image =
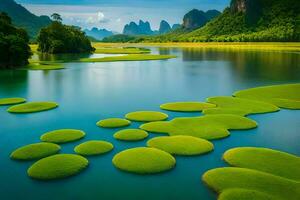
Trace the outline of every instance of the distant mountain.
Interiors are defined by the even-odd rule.
[[[160,23],[159,32],[159,34],[164,34],[170,32],[172,29],[168,22],[164,20],[163,19]]]
[[[123,30],[123,34],[128,35],[152,35],[153,33],[152,29],[151,28],[150,23],[147,21],[145,22],[141,20],[140,19],[139,24],[134,23],[136,22],[131,22],[128,24],[126,24]]]
[[[28,11],[28,10],[21,5],[16,3],[14,0],[0,0],[0,12],[4,12],[8,14],[12,19],[14,25],[18,27],[24,28],[32,38],[36,36],[41,28],[46,26],[50,24],[51,23],[51,19],[47,16],[37,16]]]
[[[190,30],[194,30],[203,26],[209,21],[222,13],[216,10],[210,10],[206,12],[200,10],[194,9],[184,15],[183,22],[183,28]]]
[[[97,40],[101,40],[106,37],[108,37],[113,35],[115,34],[111,31],[109,31],[105,29],[99,29],[95,27],[91,29],[90,30],[86,29],[83,31],[87,34],[86,35],[96,39]]]
[[[173,24],[172,26],[172,30],[173,30],[177,29],[181,27],[181,24]]]

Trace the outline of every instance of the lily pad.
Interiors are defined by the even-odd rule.
[[[185,112],[196,112],[201,111],[205,109],[217,107],[213,104],[201,102],[172,102],[174,103],[170,103],[162,104],[160,107],[161,109],[166,110],[172,111]]]
[[[124,129],[119,131],[114,134],[114,138],[119,140],[128,141],[137,141],[145,139],[147,136],[148,138],[148,133],[146,131],[139,129]]]
[[[111,118],[107,119],[101,120],[97,122],[97,126],[105,128],[115,128],[128,126],[132,123],[128,120],[119,118]]]
[[[44,142],[40,143],[30,144],[19,148],[12,152],[10,156],[12,158],[10,159],[21,160],[31,160],[43,158],[57,153],[61,150],[59,149],[61,149],[59,145],[51,143],[47,143]]]
[[[25,103],[16,105],[9,107],[7,111],[11,113],[28,113],[39,112],[53,109],[59,106],[58,105],[58,104],[54,102],[31,102],[29,103]]]
[[[243,90],[234,93],[234,96],[242,98],[251,99],[268,102],[273,104],[279,107],[289,109],[300,109],[300,83],[296,84],[289,84],[279,85],[260,87]]]
[[[61,130],[56,130],[48,132],[44,134],[40,137],[41,141],[48,142],[56,143],[60,144],[61,143],[65,143],[75,141],[80,139],[84,137],[86,133],[80,130],[72,129],[59,129]]]
[[[174,155],[189,156],[198,155],[202,154],[207,153],[213,150],[214,147],[212,143],[204,139],[202,139],[190,136],[165,136],[161,137],[157,137],[152,139],[147,142],[147,146],[155,148],[160,149]]]
[[[65,178],[79,173],[83,170],[88,166],[88,160],[85,158],[79,155],[67,154],[58,154],[52,156],[41,159],[36,162],[29,168],[27,172],[30,177],[35,179],[44,180],[48,180]]]
[[[168,153],[164,151],[155,148],[139,147],[138,148],[128,149],[119,153],[115,155],[112,161],[115,167],[121,170],[133,173],[142,174],[151,174],[163,172],[167,171],[171,169],[175,166],[176,161],[174,157]]]
[[[104,154],[109,152],[113,149],[113,145],[111,143],[104,141],[100,141],[94,140],[92,141],[88,141],[78,145],[74,148],[74,151],[78,154],[85,156],[90,156]]]
[[[168,117],[168,115],[164,113],[155,111],[135,111],[137,112],[133,112],[126,114],[125,118],[133,121],[144,122],[161,121],[166,120]]]
[[[5,105],[10,105],[22,103],[26,102],[26,99],[22,98],[15,97],[17,98],[1,98],[0,101],[0,106]]]

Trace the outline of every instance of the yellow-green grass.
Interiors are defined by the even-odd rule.
[[[217,109],[212,109],[212,111],[208,111],[211,109],[203,110],[203,114],[239,114],[243,116],[251,114],[256,114],[272,112],[278,111],[279,109],[278,107],[272,104],[264,102],[254,100],[238,98],[234,97],[224,96],[219,96],[217,97],[211,97],[207,99],[207,103],[208,102],[217,106]]]
[[[111,143],[104,141],[96,140],[92,140],[94,141],[88,141],[78,145],[74,148],[74,151],[78,154],[85,156],[91,156],[103,154],[110,152],[114,147],[113,146]]]
[[[184,136],[178,135],[180,136],[166,136],[158,137],[150,139],[147,143],[147,146],[155,148],[160,149],[174,155],[187,156],[199,155],[202,154],[207,153],[213,150],[214,149],[214,145],[210,142],[204,139],[202,139],[190,136]]]
[[[56,70],[65,69],[63,65],[62,64],[54,63],[41,62],[37,62],[35,63],[31,63],[29,64],[25,67],[22,69],[33,70]]]
[[[194,112],[203,111],[201,110],[217,107],[213,104],[201,102],[173,102],[171,103],[166,103],[161,105],[160,108],[164,110],[174,111],[183,112]]]
[[[58,105],[56,102],[28,102],[30,103],[25,103],[17,105],[12,106],[7,109],[8,112],[13,113],[29,113],[45,111],[53,109],[59,106]]]
[[[125,127],[130,125],[131,123],[130,121],[125,119],[119,118],[107,118],[109,119],[105,119],[98,121],[96,125],[100,127],[107,128],[112,128]]]
[[[75,175],[79,173],[83,170],[88,166],[88,160],[85,158],[79,155],[67,154],[58,154],[52,156],[41,159],[36,162],[29,168],[27,172],[30,177],[35,179],[44,180],[60,179]]]
[[[276,197],[270,199],[291,200],[298,200],[300,197],[300,183],[295,181],[278,176],[272,174],[251,169],[232,167],[227,167],[225,168],[219,168],[210,170],[204,174],[202,178],[205,183],[214,190],[218,193],[222,193],[232,189],[238,189],[252,190],[260,194],[253,195],[258,196],[261,200],[263,198],[260,196]],[[246,199],[250,200],[249,196],[242,198],[242,196],[245,196],[245,193],[241,193],[241,191],[237,190],[237,193],[232,194],[232,191],[229,197],[234,195],[237,200]],[[233,200],[230,198],[225,198],[222,194],[221,196],[223,200]],[[284,170],[289,170],[288,168]]]
[[[148,49],[142,48],[130,47],[132,48],[128,47],[123,47],[125,48],[96,48],[95,52],[93,53],[108,54],[146,54],[152,52]]]
[[[5,105],[10,105],[22,103],[26,102],[26,99],[24,98],[15,97],[11,98],[1,98],[0,101],[0,106]]]
[[[110,62],[127,61],[140,61],[159,60],[165,60],[173,58],[176,58],[176,56],[168,55],[159,55],[141,54],[129,54],[131,55],[116,56],[112,56],[101,58],[83,58],[78,61],[81,62]]]
[[[114,134],[114,138],[118,140],[127,141],[137,141],[142,140],[148,137],[148,133],[146,131],[139,129],[124,129],[119,131]]]
[[[234,93],[234,96],[242,98],[251,99],[268,102],[273,104],[279,107],[289,109],[300,109],[300,83],[296,84],[291,84],[277,85],[261,87],[254,88],[238,91]]]
[[[155,111],[135,111],[137,112],[132,112],[125,115],[125,118],[132,121],[145,122],[162,121],[167,119],[168,117],[168,115],[164,113]]]
[[[75,141],[80,139],[84,137],[86,133],[80,130],[72,129],[59,129],[61,130],[56,130],[48,132],[44,134],[40,137],[41,141],[55,143],[59,144],[64,143]]]
[[[59,145],[51,143],[47,143],[44,142],[40,143],[36,143],[23,146],[17,149],[11,153],[10,158],[16,160],[31,160],[43,158],[57,153],[61,150],[59,149],[61,149]]]
[[[232,166],[253,169],[269,173],[289,179],[294,180],[300,182],[300,157],[283,152],[275,150],[265,148],[243,147],[239,147],[241,148],[236,148],[226,151],[224,155],[223,154],[223,159]]]
[[[254,121],[245,117],[229,114],[220,114],[218,115],[209,115],[197,117],[176,118],[168,122],[162,123],[151,122],[140,126],[141,129],[156,133],[166,133],[171,136],[180,135],[187,135],[205,139],[209,140],[218,139],[224,138],[230,135],[229,130],[238,130],[251,129],[257,127],[257,123]]]
[[[171,169],[175,166],[176,162],[175,158],[170,154],[164,151],[155,148],[141,147],[136,148],[128,149],[121,152],[115,155],[112,161],[115,167],[121,170],[133,173],[142,174],[151,174],[163,172]]]

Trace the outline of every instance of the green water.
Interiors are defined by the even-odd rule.
[[[111,159],[117,152],[131,147],[144,146],[147,141],[135,142],[121,142],[113,139],[113,134],[116,130],[101,129],[95,125],[98,120],[109,117],[122,117],[128,112],[139,110],[159,110],[159,105],[166,102],[175,101],[203,101],[208,97],[219,95],[230,95],[236,90],[265,85],[300,82],[300,54],[296,52],[223,51],[171,48],[152,48],[153,53],[178,55],[178,58],[164,61],[119,62],[109,63],[65,63],[66,70],[52,71],[0,71],[0,97],[8,97],[17,96],[24,97],[31,101],[56,101],[61,106],[57,109],[40,113],[18,115],[6,113],[7,107],[0,107],[0,142],[0,161],[1,165],[0,176],[1,181],[0,194],[0,199],[46,199],[69,199],[73,200],[86,199],[102,199],[117,200],[122,199],[167,200],[171,199],[182,200],[214,200],[217,196],[202,183],[201,176],[206,170],[226,165],[221,159],[222,154],[228,149],[239,146],[249,146],[268,147],[300,155],[299,139],[300,121],[300,111],[283,110],[276,113],[249,116],[260,124],[257,129],[242,131],[232,131],[231,137],[221,140],[213,141],[215,148],[214,152],[202,156],[190,157],[176,157],[177,164],[174,170],[159,175],[140,176],[119,171],[111,164]],[[103,156],[89,158],[90,167],[77,176],[62,180],[46,182],[36,181],[27,177],[26,170],[33,162],[17,162],[9,159],[9,154],[17,147],[31,143],[38,142],[41,134],[48,131],[62,128],[72,128],[84,130],[88,135],[82,140],[77,142],[62,145],[62,153],[73,153],[73,147],[82,142],[93,139],[107,140],[114,144],[115,148],[112,152]],[[166,112],[172,118],[182,116],[199,116],[199,112],[191,114],[186,113]],[[42,59],[65,59],[65,55],[58,57],[45,57]],[[138,127],[140,123],[133,123],[131,127]],[[150,134],[150,138],[158,135]],[[104,55],[94,55],[98,57]]]

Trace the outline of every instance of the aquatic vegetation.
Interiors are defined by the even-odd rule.
[[[26,102],[26,99],[24,98],[15,97],[13,98],[1,98],[0,101],[0,106],[5,105],[10,105],[22,103]]]
[[[213,104],[201,102],[173,102],[171,103],[166,103],[161,105],[160,108],[164,110],[174,111],[183,112],[194,112],[201,111],[205,109],[217,107]]]
[[[37,143],[31,144],[24,146],[21,147],[12,152],[10,156],[11,159],[20,160],[31,160],[43,158],[57,153],[61,150],[59,149],[61,149],[59,145],[51,143],[47,143],[43,142],[41,143]]]
[[[93,53],[108,54],[146,54],[151,52],[150,49],[141,48],[133,47],[125,47],[121,48],[96,48],[95,52]]]
[[[217,105],[217,108],[212,111],[206,110],[204,110],[203,114],[219,114],[223,112],[225,113],[223,114],[235,114],[237,113],[244,116],[244,115],[255,114],[273,112],[277,111],[280,109],[278,107],[272,104],[264,102],[252,100],[233,97],[221,96],[217,96],[219,97],[211,97],[207,99],[207,102]]]
[[[7,109],[8,112],[13,113],[29,113],[45,111],[53,109],[59,106],[58,105],[58,104],[54,102],[28,102],[30,103],[25,103],[17,105],[12,106]]]
[[[294,155],[279,151],[265,148],[247,147],[241,147],[237,148],[231,149],[225,152],[223,156],[223,159],[232,166],[235,166],[245,168],[253,169],[273,174],[279,176],[297,181],[300,181],[300,169],[299,171],[300,163],[300,157]]]
[[[41,159],[36,162],[29,168],[27,172],[30,177],[35,179],[44,180],[48,180],[65,178],[79,173],[88,166],[88,160],[85,158],[79,155],[67,154],[59,154]]]
[[[88,141],[80,144],[75,147],[74,150],[76,153],[85,156],[90,156],[104,154],[109,152],[114,148],[112,144],[108,142],[104,141],[96,140],[92,140],[94,141]]]
[[[210,170],[203,175],[203,181],[210,187],[220,194],[219,199],[225,200],[246,199],[257,199],[261,200],[270,199],[281,200],[290,199],[295,200],[300,198],[300,174],[299,170],[300,164],[300,157],[283,152],[265,148],[247,147],[229,149],[223,156],[224,160],[235,167],[231,167],[219,168]]]
[[[56,70],[65,69],[65,68],[62,64],[46,62],[39,62],[37,63],[31,63],[29,64],[25,67],[22,69],[33,70]]]
[[[202,139],[190,136],[184,136],[180,135],[178,136],[168,136],[158,137],[150,139],[147,143],[147,146],[163,150],[173,155],[190,156],[203,154],[212,151],[214,147],[212,143],[204,139]]]
[[[139,147],[137,148],[128,149],[119,153],[115,155],[112,161],[115,167],[121,170],[133,173],[144,174],[150,174],[163,172],[171,169],[175,166],[176,162],[175,158],[167,152],[155,148]]]
[[[155,111],[135,111],[137,112],[132,112],[125,115],[125,118],[130,120],[133,121],[146,122],[159,121],[166,120],[168,117],[168,115],[164,113]]]
[[[114,134],[114,138],[119,140],[128,141],[137,141],[145,139],[147,136],[148,138],[148,133],[146,131],[139,129],[124,129],[119,131]]]
[[[178,135],[187,135],[205,139],[210,140],[223,138],[229,136],[230,134],[229,130],[238,130],[249,129],[257,127],[257,123],[250,119],[241,116],[228,114],[221,114],[217,115],[209,115],[197,117],[176,118],[168,122],[163,123],[159,123],[151,122],[140,126],[141,129],[146,130],[150,132],[162,133],[166,133],[171,136]]]
[[[101,120],[97,122],[97,126],[105,128],[115,128],[128,126],[132,123],[130,121],[125,119],[119,118],[109,118],[107,119]]]
[[[44,134],[40,137],[41,141],[48,142],[56,143],[60,144],[61,143],[65,143],[75,141],[80,139],[84,137],[86,133],[80,130],[72,129],[59,129],[61,130],[56,130],[48,132]]]
[[[260,87],[243,90],[235,92],[233,95],[240,98],[252,99],[256,100],[263,101],[270,103],[282,108],[291,109],[300,109],[300,85],[299,83],[297,84],[291,84],[279,85]]]
[[[79,60],[79,62],[109,62],[126,61],[140,61],[159,60],[165,60],[173,58],[176,58],[176,56],[168,55],[160,55],[142,54],[129,54],[131,55],[117,56],[113,56],[101,58],[84,58]]]

